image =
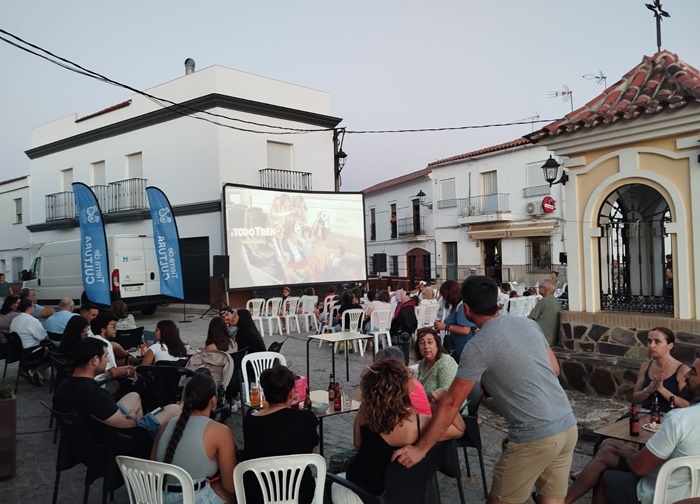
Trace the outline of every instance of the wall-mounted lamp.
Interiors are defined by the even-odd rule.
[[[561,165],[555,160],[554,160],[550,154],[549,158],[542,167],[545,181],[548,182],[550,187],[556,184],[560,184],[564,185],[568,180],[568,175],[562,167],[562,173],[559,179],[557,181],[557,176]]]
[[[425,203],[426,194],[421,190],[420,189],[416,196],[418,198],[421,205],[431,210],[432,210],[433,206],[432,203]]]

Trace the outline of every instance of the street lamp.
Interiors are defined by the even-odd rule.
[[[341,178],[341,173],[346,162],[347,154],[342,150],[345,132],[345,128],[337,128],[333,130],[334,158],[334,168],[335,192],[339,192],[342,181]]]
[[[433,207],[432,203],[425,203],[426,194],[421,190],[420,189],[416,196],[419,200],[420,204],[431,210],[432,210]]]
[[[557,181],[557,176],[561,165],[555,160],[554,160],[550,154],[549,158],[542,167],[545,181],[548,182],[550,187],[556,184],[560,184],[564,185],[568,180],[568,174],[562,169],[562,173],[559,179]]]

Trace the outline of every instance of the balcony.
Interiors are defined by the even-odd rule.
[[[412,217],[399,219],[397,220],[398,228],[398,237],[400,238],[413,236],[426,235],[424,225],[425,217],[421,216],[416,219]]]
[[[460,224],[469,224],[478,222],[493,221],[509,221],[513,218],[509,208],[509,193],[495,193],[486,195],[458,199],[458,220]]]
[[[274,169],[268,168],[259,170],[260,176],[260,186],[264,188],[304,191],[312,191],[312,173],[286,170]]]
[[[551,189],[549,184],[542,185],[523,188],[523,197],[528,198],[526,197],[531,197],[546,196],[551,194]]]
[[[437,209],[453,208],[458,206],[458,200],[454,198],[450,198],[452,199],[438,200],[437,205]]]
[[[104,185],[91,186],[103,213],[148,208],[145,190],[147,179],[129,179]],[[73,191],[62,192],[46,195],[45,200],[46,222],[77,217],[74,195]]]

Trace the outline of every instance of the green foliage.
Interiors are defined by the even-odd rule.
[[[10,399],[13,397],[14,387],[13,383],[7,380],[0,379],[0,400],[6,399]]]

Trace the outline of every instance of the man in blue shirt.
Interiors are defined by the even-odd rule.
[[[69,319],[77,314],[73,313],[74,307],[74,301],[70,298],[66,297],[61,299],[57,311],[46,320],[44,327],[47,332],[62,334],[64,331]]]

